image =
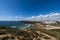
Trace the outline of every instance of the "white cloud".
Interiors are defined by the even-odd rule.
[[[0,21],[12,21],[25,20],[60,20],[60,13],[50,12],[52,13],[46,14],[44,15],[40,14],[37,16],[26,17],[16,16],[0,16]]]
[[[41,14],[37,16],[35,16],[27,17],[26,20],[60,20],[60,13],[57,13],[53,12],[48,14],[43,15]]]

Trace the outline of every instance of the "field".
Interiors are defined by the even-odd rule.
[[[43,32],[55,37],[59,39],[60,40],[60,29],[55,29],[53,30],[40,30]]]

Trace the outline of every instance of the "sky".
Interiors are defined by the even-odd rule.
[[[5,20],[10,21],[23,20],[46,20],[50,19],[55,20],[60,20],[60,0],[0,0],[0,20],[4,20],[5,22]]]

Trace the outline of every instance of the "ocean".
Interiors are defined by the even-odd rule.
[[[9,26],[15,26],[19,24],[21,22],[17,21],[0,21],[0,25]]]
[[[22,22],[18,21],[0,21],[0,25],[12,27],[14,28],[15,27],[20,28],[24,28],[31,27],[33,25],[31,24],[23,24]]]

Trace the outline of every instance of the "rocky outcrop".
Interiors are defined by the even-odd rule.
[[[13,28],[5,27],[0,27],[0,40],[56,40],[56,38],[44,33],[37,29],[35,29],[27,28],[22,30],[22,29]]]

